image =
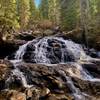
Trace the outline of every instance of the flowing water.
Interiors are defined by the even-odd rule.
[[[73,82],[69,76],[76,77],[83,80],[87,80],[92,82],[96,82],[96,81],[100,82],[100,79],[95,78],[81,66],[82,65],[77,62],[82,61],[88,61],[92,59],[91,57],[87,56],[85,52],[80,44],[77,44],[70,40],[65,40],[61,38],[53,37],[45,37],[41,39],[35,39],[31,41],[30,41],[23,45],[19,47],[20,48],[16,51],[14,59],[10,61],[13,63],[13,64],[15,68],[12,71],[12,75],[14,75],[20,78],[24,87],[30,87],[33,85],[28,85],[27,81],[24,74],[17,68],[18,64],[19,64],[23,61],[28,62],[39,64],[46,64],[48,67],[53,65],[57,66],[57,64],[63,64],[70,63],[71,67],[68,68],[67,71],[69,74],[70,75],[68,76],[62,71],[60,71],[58,72],[64,76],[66,80],[66,85],[67,83],[71,90],[73,95],[74,95],[76,100],[86,100],[81,98],[84,98],[81,96],[85,93],[81,93],[79,89],[74,86]],[[8,82],[10,80],[9,78]]]
[[[45,37],[45,38],[38,40],[34,40],[27,43],[19,47],[19,49],[16,53],[15,55],[15,59],[20,60],[24,59],[24,54],[30,52],[31,52],[31,56],[30,54],[31,58],[33,55],[34,57],[29,60],[31,60],[35,61],[37,63],[45,63],[50,64],[54,63],[50,60],[54,58],[58,63],[65,63],[72,60],[72,61],[74,60],[85,59],[90,58],[85,54],[84,50],[83,50],[81,45],[75,43],[70,40],[65,40],[61,38],[53,37]],[[57,56],[60,55],[60,57]],[[29,49],[31,50],[26,50]]]
[[[20,82],[21,80],[21,82],[23,86],[28,88],[32,87],[32,85],[28,85],[25,77],[23,73],[24,72],[19,71],[21,70],[16,67],[21,63],[21,60],[10,60],[11,64],[12,62],[14,66],[14,69],[12,71],[12,75],[8,78],[6,82],[8,83],[6,84],[10,83],[13,77],[17,77]],[[12,77],[11,78],[11,76],[12,76]]]

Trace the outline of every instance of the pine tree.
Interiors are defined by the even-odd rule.
[[[76,27],[78,15],[77,8],[78,7],[77,2],[79,1],[75,0],[60,0],[61,10],[61,17],[60,15],[61,19],[61,26],[64,28],[62,29],[71,30]]]
[[[16,0],[7,0],[9,1],[3,0],[4,1],[0,0],[1,7],[0,12],[0,17],[4,17],[6,21],[7,20],[12,21],[13,24],[17,24],[17,18],[16,13],[17,15],[16,8]]]
[[[30,10],[29,12],[30,9],[29,0],[17,0],[17,9],[19,18],[19,22],[20,24],[21,30],[25,30],[27,27],[29,20]]]
[[[35,19],[36,8],[34,0],[30,0],[30,18]]]
[[[40,14],[39,10],[36,6],[34,0],[30,0],[30,13],[29,26],[30,27],[35,24],[38,23],[36,22],[40,20]]]
[[[95,30],[99,30],[100,22],[100,0],[89,0],[90,4],[90,9],[91,17],[92,21],[91,19],[92,27],[95,28],[97,29]]]
[[[41,2],[39,6],[39,8],[41,15],[41,19],[48,19],[48,0],[41,0]]]
[[[16,13],[17,15],[16,10],[16,0],[0,0],[0,29],[1,29],[0,33],[1,37],[0,35],[1,38],[3,34],[2,33],[9,35],[8,34],[8,33],[12,33],[11,30],[13,30],[15,28],[19,27],[19,25],[17,21],[17,18]]]
[[[60,23],[60,7],[59,0],[48,0],[48,8],[49,6],[48,15],[49,19],[56,25],[59,25]]]

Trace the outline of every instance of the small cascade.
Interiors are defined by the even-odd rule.
[[[30,41],[23,45],[18,48],[20,49],[16,51],[15,55],[14,59],[15,57],[15,60],[23,60],[23,57],[27,49],[27,46],[31,44],[32,42],[33,44],[38,41],[38,39],[36,40]],[[30,48],[32,48],[31,46]]]
[[[42,40],[41,38],[39,42],[35,44],[35,52],[34,50],[35,58],[35,62],[38,63],[38,62],[41,63],[46,63],[50,64],[50,61],[47,57],[47,53],[48,53],[46,49],[48,45],[47,39],[43,38]]]
[[[33,86],[29,85],[28,85],[24,74],[22,74],[24,73],[20,71],[20,68],[19,70],[17,66],[21,63],[21,60],[11,60],[11,62],[14,66],[14,69],[12,71],[12,76],[11,74],[12,77],[8,78],[7,83],[11,83],[10,82],[14,76],[15,78],[16,76],[19,80],[20,82],[21,80],[22,86],[29,88]]]
[[[88,97],[88,95],[87,95],[83,93],[77,88],[75,87],[73,82],[69,76],[68,77],[64,71],[59,71],[59,72],[61,75],[62,76],[65,78],[66,82],[66,83],[68,86],[69,88],[70,86],[70,90],[72,93],[71,94],[73,95],[75,100],[85,100],[85,95]]]
[[[37,63],[55,64],[58,63],[65,63],[69,61],[72,62],[72,61],[76,61],[80,59],[86,59],[87,56],[86,55],[84,51],[81,46],[81,45],[75,43],[70,40],[65,40],[61,38],[53,37],[45,37],[41,39],[40,39],[37,41],[36,39],[25,44],[19,47],[19,49],[16,53],[15,55],[15,59],[19,59],[30,62]]]
[[[12,75],[15,76],[21,80],[23,86],[27,88],[33,87],[30,85],[28,85],[25,77],[23,73],[18,69],[14,69],[12,72]]]
[[[81,65],[77,63],[71,63],[71,66],[73,67],[68,68],[68,72],[70,75],[71,76],[76,77],[80,79],[89,80],[93,78],[85,69],[83,69]]]
[[[87,81],[96,82],[100,82],[100,79],[98,78],[94,78],[87,70],[83,68],[81,64],[77,63],[71,63],[71,66],[73,67],[68,68],[67,71],[69,74],[69,75],[73,77],[78,77],[76,78],[80,79]]]
[[[59,71],[59,72],[61,75],[62,76],[65,78],[66,82],[66,83],[70,88],[72,93],[78,94],[79,92],[78,88],[77,90],[73,83],[70,77],[66,76],[65,72],[63,71]]]
[[[19,47],[19,49],[16,53],[15,58],[16,59],[18,60],[23,59],[23,56],[26,50],[26,46],[30,43],[27,43]]]

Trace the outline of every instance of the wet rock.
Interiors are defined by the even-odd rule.
[[[98,58],[99,57],[98,52],[94,49],[90,49],[89,51],[89,55],[94,58]]]
[[[83,64],[83,66],[92,76],[96,78],[100,78],[100,64],[96,63],[86,63],[88,64]]]
[[[24,61],[28,62],[39,63],[44,63],[42,62],[41,61],[41,60],[46,58],[50,60],[48,61],[53,64],[59,63],[62,62],[75,61],[75,58],[72,52],[70,52],[72,51],[67,49],[69,48],[67,48],[65,43],[62,41],[56,39],[52,39],[53,38],[49,39],[46,40],[45,38],[44,40],[41,39],[37,40],[37,38],[35,43],[34,41],[29,43],[26,47],[25,51],[23,52],[25,52],[23,56]],[[40,54],[39,56],[37,53],[41,53]],[[43,52],[44,55],[41,54]]]
[[[47,41],[49,46],[54,47],[61,47],[61,45],[65,44],[65,43],[59,40],[55,39],[48,39],[48,41]]]
[[[88,94],[89,95],[94,96],[98,96],[99,98],[100,92],[100,82],[94,81],[95,82],[91,81],[85,80],[84,81],[80,79],[76,78],[73,78],[74,83],[77,88],[78,88],[83,92]]]
[[[13,100],[73,100],[79,95],[82,98],[86,100],[93,100],[93,99],[88,99],[91,97],[96,98],[99,100],[98,98],[100,97],[100,82],[98,81],[94,81],[82,79],[78,77],[71,76],[70,73],[74,72],[76,67],[74,63],[73,62],[73,66],[71,63],[63,64],[49,65],[41,64],[37,64],[21,62],[16,66],[24,76],[26,80],[27,84],[32,87],[26,87],[22,84],[18,84],[22,81],[17,79],[19,78],[18,77],[12,76],[11,72],[9,73],[9,77],[3,78],[5,80],[11,77],[12,80],[14,80],[14,81],[10,81],[9,87],[2,88],[2,91],[0,91],[0,100],[7,100],[7,98]],[[97,70],[98,74],[100,72],[99,67],[95,68],[97,66],[93,64],[88,65],[84,64],[83,68],[85,68],[93,77],[94,75],[97,79],[97,76],[95,76]],[[80,92],[76,93],[73,86],[75,86],[75,89],[79,91]],[[8,65],[9,62],[6,62],[5,67],[3,64],[4,68]],[[4,84],[3,85],[3,81],[1,81],[2,85],[2,87],[8,83]],[[79,69],[76,69],[79,71],[79,75],[81,75],[81,73]],[[2,71],[0,67],[0,69],[5,75],[5,70]],[[73,69],[72,72],[68,69]],[[90,73],[93,71],[93,69],[95,73]],[[10,71],[12,70],[14,69],[10,69]],[[81,99],[77,99],[75,100],[79,100]],[[97,100],[95,98],[94,100]],[[8,89],[10,90],[5,90]],[[94,66],[94,69],[93,68]],[[88,95],[85,95],[86,94]],[[76,97],[75,96],[76,94]]]
[[[97,54],[100,59],[100,51],[98,52],[97,53]]]

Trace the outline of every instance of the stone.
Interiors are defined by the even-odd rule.
[[[10,72],[11,72],[11,70],[13,67],[11,63],[5,60],[0,60],[0,90],[5,89],[5,82],[7,78],[8,77]]]
[[[98,64],[99,62],[95,63],[89,63],[81,65],[84,67],[82,68],[85,68],[93,77],[97,78],[100,78],[100,64]]]
[[[21,40],[29,41],[34,39],[34,35],[33,37],[32,32],[25,31],[25,32],[18,33],[15,37],[16,39]]]
[[[26,95],[24,93],[14,90],[8,90],[6,91],[7,90],[3,91],[0,93],[0,100],[9,100],[7,99],[12,100],[26,100]]]
[[[11,96],[10,99],[11,100],[26,100],[26,95],[23,93],[15,91],[10,91],[11,93],[10,92],[8,96]],[[8,97],[8,98],[9,98],[10,97]]]
[[[49,29],[48,29],[43,32],[44,36],[48,36],[53,35],[53,31]]]
[[[4,86],[5,88],[2,88],[0,92],[0,100],[8,100],[6,99],[13,100],[74,100],[75,98],[74,94],[77,95],[81,95],[82,98],[86,100],[99,100],[100,96],[100,82],[98,81],[93,81],[82,79],[79,77],[71,76],[70,73],[69,69],[71,68],[73,73],[74,73],[77,75],[81,75],[81,73],[79,69],[74,70],[77,66],[76,67],[74,62],[72,66],[71,63],[63,64],[49,65],[45,64],[37,64],[21,62],[16,66],[23,74],[26,80],[28,85],[32,87],[27,87],[23,86],[23,84],[17,87],[15,87],[11,88],[11,87],[13,83],[14,82],[10,81],[9,87],[5,87],[6,84],[4,84],[3,80],[5,81],[8,77],[2,77],[0,82],[1,85],[2,83],[2,87]],[[90,73],[91,71],[92,73],[90,74],[94,76],[97,78],[99,78],[99,74],[100,70],[99,65],[95,63],[96,64],[83,64],[83,66],[82,67]],[[11,73],[12,67],[7,67],[13,65],[9,63],[9,61],[4,62],[6,61],[1,60],[0,65],[1,63],[2,68],[4,68],[4,70],[0,68],[0,71],[5,74],[9,72],[9,76],[10,78],[11,76],[14,81],[17,78],[11,75]],[[77,90],[78,88],[79,94],[75,93],[75,91],[73,85],[74,85]],[[10,69],[6,72],[6,68]],[[96,76],[96,71],[98,75]],[[75,72],[79,71],[78,72],[78,73]],[[94,70],[94,74],[93,72]],[[2,76],[2,74],[0,75]],[[86,94],[83,94],[84,93]]]
[[[16,51],[18,49],[19,45],[18,46],[15,42],[11,41],[2,41],[4,42],[0,43],[0,59],[2,59],[10,55]]]

